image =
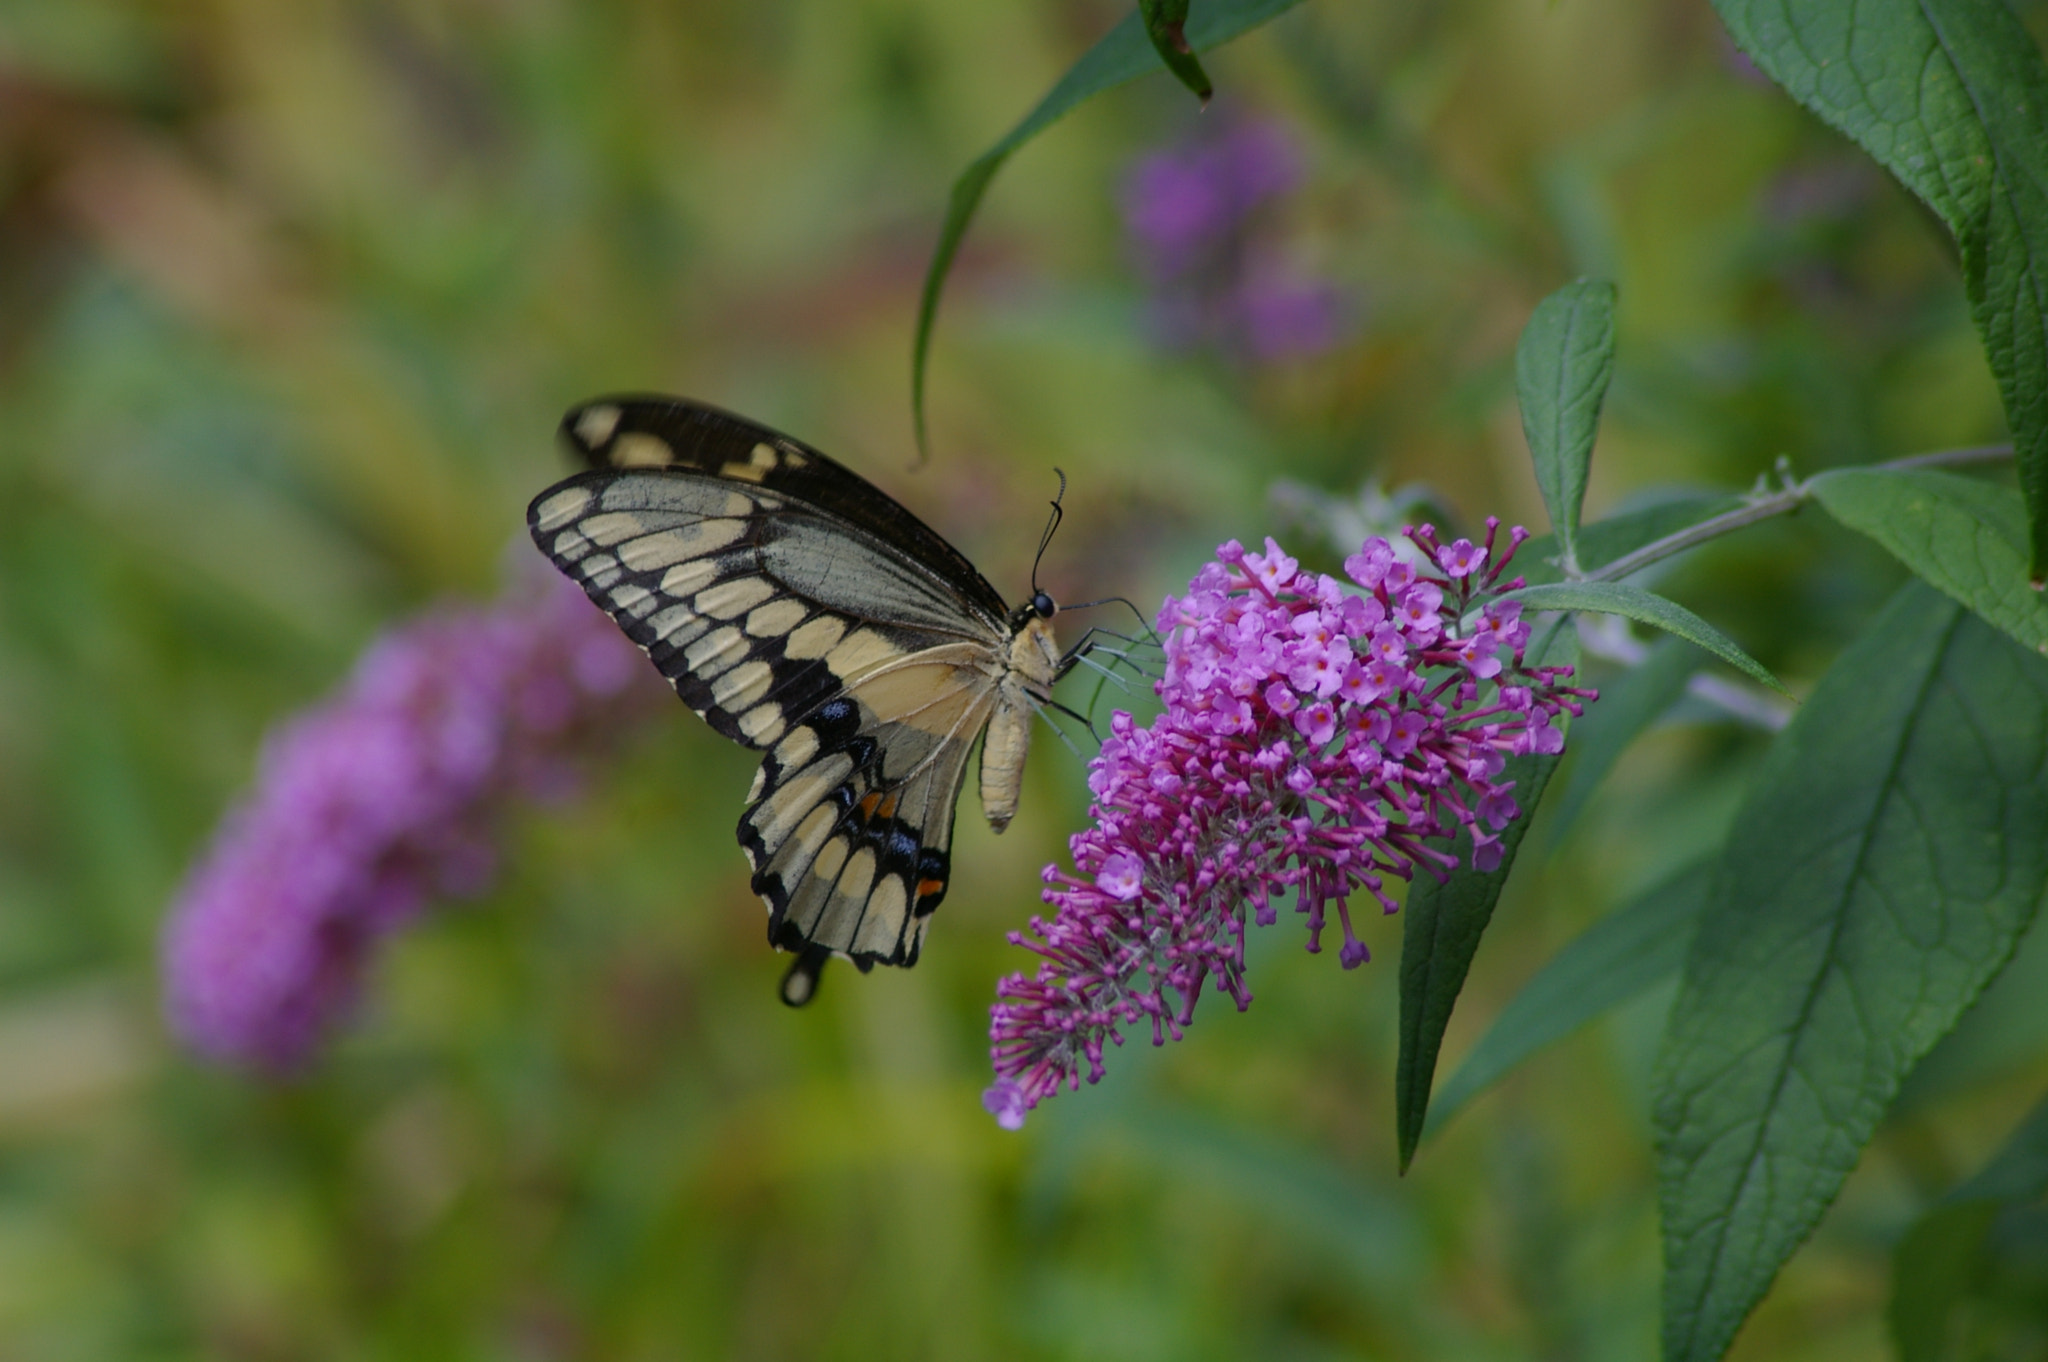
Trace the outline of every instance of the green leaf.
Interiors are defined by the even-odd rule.
[[[1558,755],[1510,757],[1506,769],[1522,812],[1502,833],[1502,859],[1495,870],[1483,872],[1471,868],[1471,834],[1461,830],[1452,849],[1459,863],[1442,882],[1425,872],[1417,875],[1404,903],[1396,1093],[1399,1166],[1404,1173],[1414,1156],[1424,1128],[1437,1057],[1454,1006],[1537,805],[1559,759]],[[1576,660],[1576,635],[1569,628],[1554,627],[1529,653],[1546,665],[1567,665]]]
[[[1507,599],[1518,600],[1531,610],[1587,611],[1614,614],[1657,627],[1699,646],[1758,680],[1784,693],[1785,689],[1771,673],[1718,630],[1682,606],[1637,587],[1615,582],[1569,582],[1531,586],[1504,593]]]
[[[1568,570],[1576,571],[1580,515],[1602,404],[1611,376],[1615,350],[1613,311],[1617,292],[1610,282],[1580,279],[1551,294],[1538,305],[1521,334],[1516,353],[1517,391],[1525,437],[1532,455],[1537,479]]]
[[[1086,99],[1157,69],[1159,58],[1135,10],[1084,54],[1024,118],[963,171],[952,187],[947,214],[922,288],[913,351],[913,414],[916,439],[921,458],[927,449],[924,391],[931,338],[943,284],[979,202],[1000,166],[1020,147]],[[1292,9],[1301,0],[1208,0],[1187,25],[1184,35],[1192,51],[1207,51]]]
[[[2048,1099],[2039,1103],[1987,1165],[1919,1218],[1894,1250],[1893,1290],[1887,1314],[1901,1362],[1942,1362],[1952,1355],[1957,1313],[1982,1276],[1987,1258],[1986,1236],[1996,1215],[2008,1204],[2034,1201],[2048,1193]]]
[[[2048,598],[2027,586],[2027,536],[2023,503],[2019,493],[1977,480],[1925,469],[1889,470],[1870,468],[1837,470],[1816,476],[1809,485],[1820,503],[1840,522],[1876,540],[1924,579],[2036,652],[2048,652]]]
[[[1582,570],[1590,572],[1655,541],[1742,506],[1745,500],[1737,495],[1687,491],[1651,505],[1580,526],[1578,538],[1578,558]],[[1529,538],[1517,555],[1512,566],[1532,584],[1545,584],[1562,580],[1562,575],[1550,561],[1560,556],[1559,544],[1554,534]]]
[[[2034,1066],[2048,1051],[2048,931],[2036,923],[2006,966],[1960,1021],[1911,1072],[1887,1116],[1894,1120],[1953,1095]]]
[[[1140,0],[1140,13],[1149,39],[1162,62],[1206,107],[1213,93],[1211,82],[1193,53],[1184,31],[1189,8],[1189,0]]]
[[[1600,697],[1575,727],[1575,759],[1548,832],[1553,846],[1560,841],[1628,746],[1676,702],[1701,660],[1698,650],[1678,638],[1665,638],[1652,647],[1641,662],[1601,689]]]
[[[2000,0],[1714,0],[1736,44],[1799,102],[1851,138],[1932,209],[1953,234],[1961,256],[1966,294],[2011,426],[2030,517],[2030,562],[2037,581],[2048,567],[2048,288],[2048,70],[2029,32]]]
[[[1425,1135],[1431,1135],[1467,1103],[1534,1054],[1677,972],[1693,937],[1709,884],[1708,866],[1691,866],[1594,924],[1555,955],[1513,998],[1460,1066],[1432,1097]]]
[[[2048,883],[2048,664],[1923,584],[1910,582],[1835,665],[1772,748],[1732,829],[1683,975],[1660,1057],[1656,1104],[1665,1261],[1664,1362],[1709,1362],[1720,1357],[1785,1260],[1820,1219],[1906,1075],[2008,961]]]

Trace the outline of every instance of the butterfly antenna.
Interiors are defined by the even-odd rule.
[[[1160,643],[1158,636],[1152,625],[1134,603],[1122,596],[1110,596],[1087,602],[1062,607],[1062,611],[1072,611],[1110,604],[1120,604],[1130,610],[1143,632],[1145,640],[1156,646]],[[1134,642],[1138,641],[1122,635],[1114,635]],[[1101,632],[1110,633],[1106,628]]]
[[[1035,557],[1031,577],[1032,592],[1035,597],[1038,593],[1037,571],[1051,539],[1062,521],[1064,512],[1062,504],[1067,485],[1067,478],[1063,471],[1055,467],[1054,471],[1059,479],[1059,492],[1051,503],[1051,513]]]

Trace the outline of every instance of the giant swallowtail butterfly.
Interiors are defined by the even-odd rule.
[[[694,710],[721,734],[765,753],[737,831],[768,913],[770,943],[799,954],[783,982],[784,1002],[808,1002],[826,959],[841,954],[860,967],[915,964],[930,919],[947,892],[956,801],[974,740],[984,734],[979,793],[988,822],[1000,833],[1015,814],[1032,716],[1069,665],[1053,639],[1054,600],[1040,590],[1013,611],[970,562],[897,502],[830,458],[793,439],[709,406],[665,397],[614,397],[579,406],[563,419],[561,435],[588,467],[534,499],[527,520],[536,545],[619,623]]]

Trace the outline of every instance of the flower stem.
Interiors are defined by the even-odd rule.
[[[1793,480],[1787,460],[1781,458],[1775,468],[1781,486],[1769,491],[1767,478],[1762,478],[1744,506],[1713,517],[1641,547],[1594,570],[1573,579],[1596,582],[1619,581],[1659,561],[1749,525],[1794,512],[1812,499],[1812,479]],[[2005,443],[1934,451],[1873,465],[1882,470],[1962,466],[2000,462],[2013,457],[2013,445]]]

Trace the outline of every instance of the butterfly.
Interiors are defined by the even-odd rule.
[[[602,398],[570,410],[561,424],[562,439],[589,468],[541,492],[527,510],[534,543],[640,646],[688,705],[720,734],[765,753],[736,832],[752,866],[752,888],[768,906],[770,944],[797,953],[780,992],[792,1007],[810,1000],[827,959],[844,955],[859,967],[915,964],[931,917],[947,894],[955,806],[975,740],[981,737],[980,800],[989,824],[1000,833],[1015,815],[1033,715],[1088,646],[1061,654],[1051,625],[1059,607],[1040,589],[1013,610],[966,558],[887,494],[808,445],[717,408],[673,397]]]

